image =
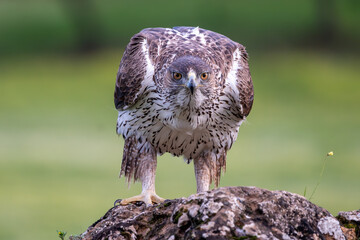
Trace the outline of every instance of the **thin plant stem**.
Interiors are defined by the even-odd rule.
[[[312,194],[310,196],[309,200],[310,202],[317,189],[321,181],[325,167],[327,158],[329,155],[327,155],[324,160],[321,172],[317,183],[313,191],[312,190]]]

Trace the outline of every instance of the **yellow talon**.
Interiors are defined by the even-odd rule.
[[[145,206],[150,206],[154,203],[161,203],[165,201],[165,199],[158,196],[155,192],[156,191],[149,191],[151,190],[143,192],[139,195],[135,196],[125,199],[123,199],[120,203],[120,205],[126,205],[132,202],[143,202],[147,205]]]

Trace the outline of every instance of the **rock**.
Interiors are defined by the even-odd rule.
[[[325,235],[332,236],[333,236],[334,239],[341,239],[345,240],[345,237],[341,229],[340,224],[335,218],[331,217],[323,217],[325,218],[321,218],[317,226],[321,233]]]
[[[83,239],[167,239],[171,240],[180,239],[300,239],[323,239],[346,240],[345,236],[352,237],[345,231],[349,229],[344,226],[326,210],[313,204],[300,195],[282,191],[270,191],[253,187],[224,187],[210,191],[193,195],[187,198],[175,199],[156,205],[148,207],[143,204],[139,206],[132,204],[125,206],[116,206],[112,208],[100,219],[92,225],[81,235]]]
[[[339,212],[339,218],[343,220],[343,221],[352,222],[355,224],[360,225],[360,209],[356,211],[346,212]]]
[[[341,227],[348,240],[356,240],[360,239],[360,209],[356,211],[344,212],[339,212],[337,218],[341,224],[342,225]]]

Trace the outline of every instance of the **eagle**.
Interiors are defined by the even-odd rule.
[[[218,186],[222,170],[225,170],[227,152],[237,138],[239,127],[248,115],[252,107],[254,94],[252,81],[248,64],[248,54],[243,46],[225,36],[215,32],[197,27],[176,27],[172,28],[147,28],[134,35],[127,46],[120,63],[115,86],[114,101],[118,114],[116,132],[124,138],[124,146],[120,177],[125,176],[128,181],[142,181],[142,191],[140,195],[124,199],[119,204],[124,205],[138,201],[151,205],[165,200],[157,195],[155,191],[155,175],[157,163],[157,155],[161,155],[167,152],[175,156],[183,156],[187,163],[193,161],[198,192],[208,191],[211,184]]]

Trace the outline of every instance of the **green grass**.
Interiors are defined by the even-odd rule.
[[[51,56],[15,58],[0,62],[0,214],[0,239],[57,239],[57,230],[67,231],[67,236],[81,233],[110,208],[116,199],[138,194],[141,189],[139,183],[133,184],[129,190],[124,179],[117,178],[120,167],[123,142],[115,133],[116,112],[113,107],[113,90],[117,68],[121,55],[121,50],[113,50],[86,56]],[[221,180],[221,186],[256,186],[273,190],[283,190],[303,194],[305,186],[310,194],[317,183],[325,154],[334,150],[334,156],[328,159],[322,179],[312,201],[337,215],[337,211],[359,209],[360,163],[360,112],[358,106],[360,102],[359,58],[309,52],[251,53],[250,63],[255,87],[255,101],[253,111],[240,130],[238,140],[228,154],[227,171]],[[167,198],[185,197],[195,192],[195,180],[192,164],[186,165],[182,159],[165,155],[159,158],[157,176],[157,191],[160,196]]]

